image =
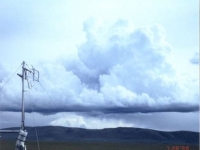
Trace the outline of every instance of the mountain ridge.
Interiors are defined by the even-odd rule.
[[[160,131],[149,129],[136,128],[126,127],[111,128],[99,129],[92,129],[76,128],[57,126],[42,126],[38,127],[25,127],[28,132],[28,136],[27,140],[31,141],[36,140],[36,136],[35,129],[37,129],[37,132],[39,140],[44,141],[73,141],[100,142],[129,142],[136,143],[140,142],[145,143],[159,143],[182,144],[198,144],[199,142],[199,132],[185,131],[173,131],[169,132],[165,131]],[[1,139],[10,140],[16,139],[17,135],[18,134],[11,134],[1,133]],[[5,128],[5,130],[8,130],[17,129],[19,128]]]

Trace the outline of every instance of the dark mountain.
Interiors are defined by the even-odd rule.
[[[98,129],[91,129],[73,128],[54,126],[46,126],[44,127],[37,127],[37,131],[38,137],[40,141],[74,141],[103,142],[107,141],[112,142],[126,142],[139,143],[137,142],[146,143],[159,143],[180,144],[198,144],[199,140],[199,133],[197,132],[182,131],[170,132],[159,131],[147,129],[133,128],[126,128],[122,127],[116,128]],[[28,137],[27,141],[29,141],[36,140],[36,136],[35,127],[27,127],[26,129],[28,132]],[[0,133],[1,134],[1,138],[0,139],[11,140],[16,139],[18,135],[17,133]],[[7,130],[15,129],[19,129],[17,128],[7,128]]]

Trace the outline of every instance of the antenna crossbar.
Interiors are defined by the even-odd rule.
[[[19,133],[20,130],[0,130],[0,133]]]

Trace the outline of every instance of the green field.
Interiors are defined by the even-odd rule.
[[[178,149],[173,149],[176,150],[184,150],[182,146],[188,146],[189,148],[189,150],[199,150],[199,146],[197,145],[178,145],[156,144],[150,144],[144,143],[146,144],[140,143],[135,144],[131,143],[121,143],[101,142],[46,142],[42,141],[41,143],[40,141],[40,150],[171,150],[174,148],[171,146],[177,146],[180,148]],[[15,141],[2,141],[1,139],[0,144],[0,150],[14,150],[15,146]],[[28,141],[27,144],[27,150],[38,150],[38,146],[36,141]]]

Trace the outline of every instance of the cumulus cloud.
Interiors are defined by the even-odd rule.
[[[62,125],[60,126],[75,127],[84,128],[93,129],[97,129],[108,128],[113,127],[111,128],[120,127],[133,127],[133,124],[131,123],[126,122],[121,118],[116,119],[115,117],[107,116],[97,116],[93,117],[83,114],[85,113],[79,114],[81,113],[77,114],[72,113],[70,114],[66,114],[69,116],[66,118],[59,118],[54,120],[50,122],[50,125],[57,126]]]
[[[91,112],[98,111],[106,113],[112,113],[149,112],[167,112],[165,111],[181,112],[198,111],[198,91],[195,89],[189,89],[177,81],[176,72],[166,58],[172,49],[165,39],[166,34],[164,28],[160,25],[156,25],[140,27],[135,27],[125,20],[118,20],[115,24],[111,25],[98,26],[93,19],[85,22],[83,28],[86,35],[86,41],[82,44],[78,46],[77,55],[72,55],[65,58],[64,55],[59,62],[51,63],[43,63],[39,65],[37,69],[40,70],[40,81],[45,90],[39,84],[32,89],[30,94],[26,93],[26,98],[33,99],[26,102],[26,110],[30,111],[32,106],[36,112],[47,113],[66,111],[69,112]],[[11,92],[16,90],[16,81],[11,81],[12,85],[5,89],[1,94],[1,110],[20,111],[20,94]],[[45,92],[49,93],[48,96]]]

